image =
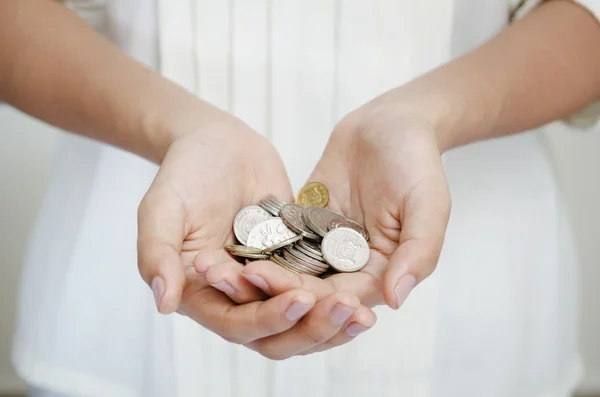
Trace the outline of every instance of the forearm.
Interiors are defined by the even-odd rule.
[[[0,4],[0,99],[33,116],[66,130],[115,145],[159,163],[165,150],[176,134],[189,132],[207,122],[224,117],[224,113],[198,99],[193,95],[123,54],[116,46],[106,40],[73,13],[60,5],[48,0],[3,0]]]
[[[524,131],[569,116],[600,97],[600,23],[583,8],[567,0],[549,1],[476,50],[418,79],[404,87],[402,95],[421,98],[426,109],[440,109],[434,117],[442,150],[480,140]]]

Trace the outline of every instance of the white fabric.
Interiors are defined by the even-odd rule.
[[[444,157],[454,205],[444,250],[437,272],[416,289],[399,312],[378,308],[378,325],[349,344],[321,354],[273,363],[239,346],[229,344],[180,316],[158,316],[149,290],[140,279],[136,267],[136,207],[156,171],[156,167],[126,152],[65,134],[54,175],[32,239],[22,281],[19,321],[13,357],[18,372],[32,385],[76,396],[327,397],[347,396],[476,397],[568,397],[583,371],[577,346],[577,270],[569,226],[541,133],[536,132],[475,144],[448,152]],[[156,3],[143,0],[73,0],[70,7],[106,5],[99,22],[125,51],[206,99],[231,111],[271,139],[281,153],[295,189],[300,187],[316,162],[336,121],[358,105],[485,41],[508,24],[509,11],[505,0],[382,0],[358,2],[335,0],[160,0]]]

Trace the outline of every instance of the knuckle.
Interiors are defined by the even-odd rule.
[[[270,360],[277,361],[282,361],[290,358],[290,355],[284,353],[280,351],[278,351],[276,347],[270,344],[264,344],[257,350],[259,354],[266,358]]]
[[[242,339],[239,335],[235,335],[230,333],[226,334],[222,334],[221,337],[222,338],[226,341],[233,344],[240,345],[241,345],[247,342],[246,341]]]
[[[325,325],[318,321],[310,321],[310,320],[306,322],[306,326],[303,328],[304,334],[304,340],[312,345],[320,344],[326,341],[330,338],[330,333],[328,332],[330,327],[329,325]]]

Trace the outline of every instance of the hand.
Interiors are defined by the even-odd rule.
[[[234,243],[232,228],[233,219],[241,208],[256,203],[270,193],[290,201],[292,197],[289,182],[281,161],[274,148],[263,138],[238,121],[210,125],[197,132],[179,137],[170,146],[154,181],[139,207],[138,257],[140,273],[154,291],[158,309],[162,313],[180,312],[229,341],[244,344],[254,343],[253,347],[267,357],[282,359],[289,356],[288,351],[301,351],[328,340],[341,331],[350,317],[370,318],[371,312],[351,293],[338,292],[317,303],[313,293],[295,287],[266,301],[263,292],[244,279],[241,295],[231,291],[232,286],[220,281],[209,283],[203,271],[197,272],[192,265],[195,258],[197,262],[208,260],[216,264],[223,258],[232,260],[221,247]],[[237,301],[250,303],[239,305],[231,300],[225,292],[235,296]]]
[[[365,225],[370,234],[371,253],[369,263],[360,272],[334,275],[328,282],[335,284],[339,290],[357,293],[363,303],[372,306],[386,302],[391,308],[398,309],[414,287],[433,272],[439,258],[449,217],[451,203],[434,124],[414,110],[404,111],[401,104],[393,102],[388,94],[362,107],[345,118],[335,129],[325,150],[310,179],[324,183],[330,190],[329,208]]]
[[[270,262],[258,261],[243,267],[233,261],[200,261],[195,264],[214,282],[226,281],[236,286],[237,296],[229,295],[236,301],[242,294],[248,300],[252,295],[243,293],[247,280],[257,286],[271,297],[298,288],[313,292],[318,300],[338,291],[349,292],[359,297],[362,303],[370,307],[386,303],[393,308],[398,308],[413,287],[433,271],[440,254],[450,210],[450,196],[442,167],[440,153],[434,129],[427,119],[397,110],[400,107],[383,105],[377,100],[354,112],[341,122],[335,130],[325,151],[310,179],[325,183],[330,192],[329,208],[364,224],[370,233],[371,256],[368,265],[359,272],[338,274],[323,280],[307,275],[296,275]],[[307,354],[328,349],[348,341],[358,334],[374,325],[375,318],[370,319],[365,316],[362,320],[353,320],[351,331],[296,354]]]

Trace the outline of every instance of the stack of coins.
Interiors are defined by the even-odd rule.
[[[358,223],[326,208],[329,196],[327,188],[322,183],[312,182],[302,188],[293,204],[287,204],[271,194],[260,201],[258,205],[249,206],[239,211],[234,220],[234,234],[241,245],[229,245],[224,248],[233,255],[252,260],[270,260],[282,267],[295,273],[324,277],[332,272],[355,272],[365,266],[369,258],[368,231]]]

